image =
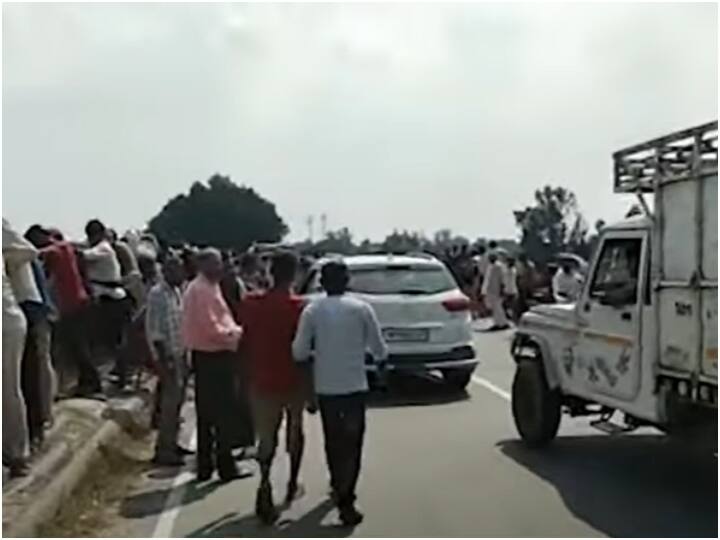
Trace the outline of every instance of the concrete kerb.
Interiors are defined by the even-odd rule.
[[[136,437],[147,431],[147,422],[143,416],[148,402],[138,395],[120,400],[114,400],[104,403],[87,400],[70,400],[59,404],[56,414],[56,425],[47,436],[47,451],[41,455],[33,465],[30,475],[10,485],[3,493],[3,537],[36,537],[40,526],[51,519],[59,510],[64,499],[78,487],[92,466],[101,456],[102,449],[111,446],[124,431]]]

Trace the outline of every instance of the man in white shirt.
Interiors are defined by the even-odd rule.
[[[503,296],[504,284],[506,280],[505,271],[505,267],[499,260],[496,252],[491,252],[488,258],[489,263],[487,269],[486,275],[483,281],[482,288],[482,294],[485,304],[492,313],[493,321],[493,325],[487,330],[492,331],[504,330],[510,327],[508,321],[503,304]]]
[[[378,361],[385,360],[388,352],[377,318],[371,306],[362,300],[345,295],[349,279],[348,268],[341,260],[325,263],[321,272],[321,283],[327,295],[306,307],[301,315],[293,345],[293,354],[298,362],[307,362],[311,355],[315,358],[312,367],[315,391],[317,393],[323,426],[326,455],[334,496],[343,524],[353,526],[360,523],[364,517],[355,507],[355,490],[360,470],[365,424],[365,397],[368,387],[365,363],[368,352]]]
[[[125,299],[127,294],[122,285],[121,267],[115,251],[108,239],[107,228],[98,220],[94,219],[87,223],[85,230],[89,247],[81,252],[86,265],[88,279],[90,283],[92,295],[95,299],[106,298],[117,300]]]
[[[563,262],[561,266],[557,271],[553,279],[552,285],[555,302],[560,303],[568,303],[576,301],[580,293],[582,285],[582,278],[574,269],[571,263],[567,262]]]
[[[125,343],[131,315],[131,301],[122,283],[121,267],[115,251],[110,243],[107,229],[100,220],[94,219],[88,222],[85,229],[89,247],[81,252],[86,266],[87,276],[90,286],[98,328],[96,333],[100,341],[115,358],[114,374],[118,376],[118,386],[124,387],[127,375],[127,361],[121,348]]]

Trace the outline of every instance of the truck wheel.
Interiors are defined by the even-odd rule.
[[[443,379],[448,386],[456,390],[461,391],[465,389],[469,383],[473,372],[472,370],[461,370],[447,370],[442,372]]]
[[[517,429],[525,444],[531,447],[541,447],[547,445],[556,436],[559,426],[561,410],[561,402],[559,392],[548,387],[542,364],[537,361],[521,360],[517,366],[512,388],[512,412]]]

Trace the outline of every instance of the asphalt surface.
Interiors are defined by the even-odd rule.
[[[186,470],[151,470],[121,504],[119,519],[112,529],[99,533],[122,536],[297,537],[435,537],[496,536],[500,537],[691,536],[716,537],[718,532],[717,456],[696,454],[669,444],[652,430],[612,438],[589,427],[586,419],[563,419],[558,439],[546,451],[529,451],[520,444],[511,418],[509,395],[514,369],[508,350],[511,333],[475,333],[481,363],[466,394],[449,393],[437,379],[408,379],[396,381],[388,394],[376,396],[370,408],[358,504],[367,517],[356,529],[341,528],[327,496],[328,476],[325,467],[319,416],[306,416],[306,453],[301,475],[307,493],[284,512],[276,527],[260,527],[253,514],[257,475],[225,484],[215,481],[196,485],[190,465]],[[282,500],[287,474],[286,455],[281,451],[276,459],[274,486],[276,500]],[[192,421],[185,423],[187,437],[192,430]]]

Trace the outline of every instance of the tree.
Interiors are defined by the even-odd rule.
[[[573,192],[563,187],[552,187],[548,185],[535,191],[535,204],[514,212],[515,220],[521,231],[521,247],[532,260],[543,266],[552,259],[560,252],[566,250],[577,250],[583,246],[587,232],[587,225],[578,210],[577,201]]]
[[[406,230],[400,232],[395,230],[385,238],[381,245],[382,251],[395,252],[397,253],[402,252],[422,251],[430,248],[430,241],[418,232],[410,232]]]
[[[168,202],[157,215],[150,220],[149,228],[161,241],[171,244],[187,243],[200,246],[213,246],[223,249],[232,248],[245,251],[253,242],[279,242],[288,231],[287,226],[276,212],[275,205],[262,197],[249,187],[236,185],[226,176],[215,174],[207,181],[207,186],[199,182],[195,182],[187,195],[179,194]]]
[[[346,255],[354,254],[357,250],[357,248],[353,242],[352,235],[349,229],[345,227],[335,231],[328,231],[325,238],[315,243],[313,247],[314,250],[321,253],[336,253]]]
[[[357,252],[361,254],[367,254],[378,251],[382,248],[367,238],[358,245]]]

